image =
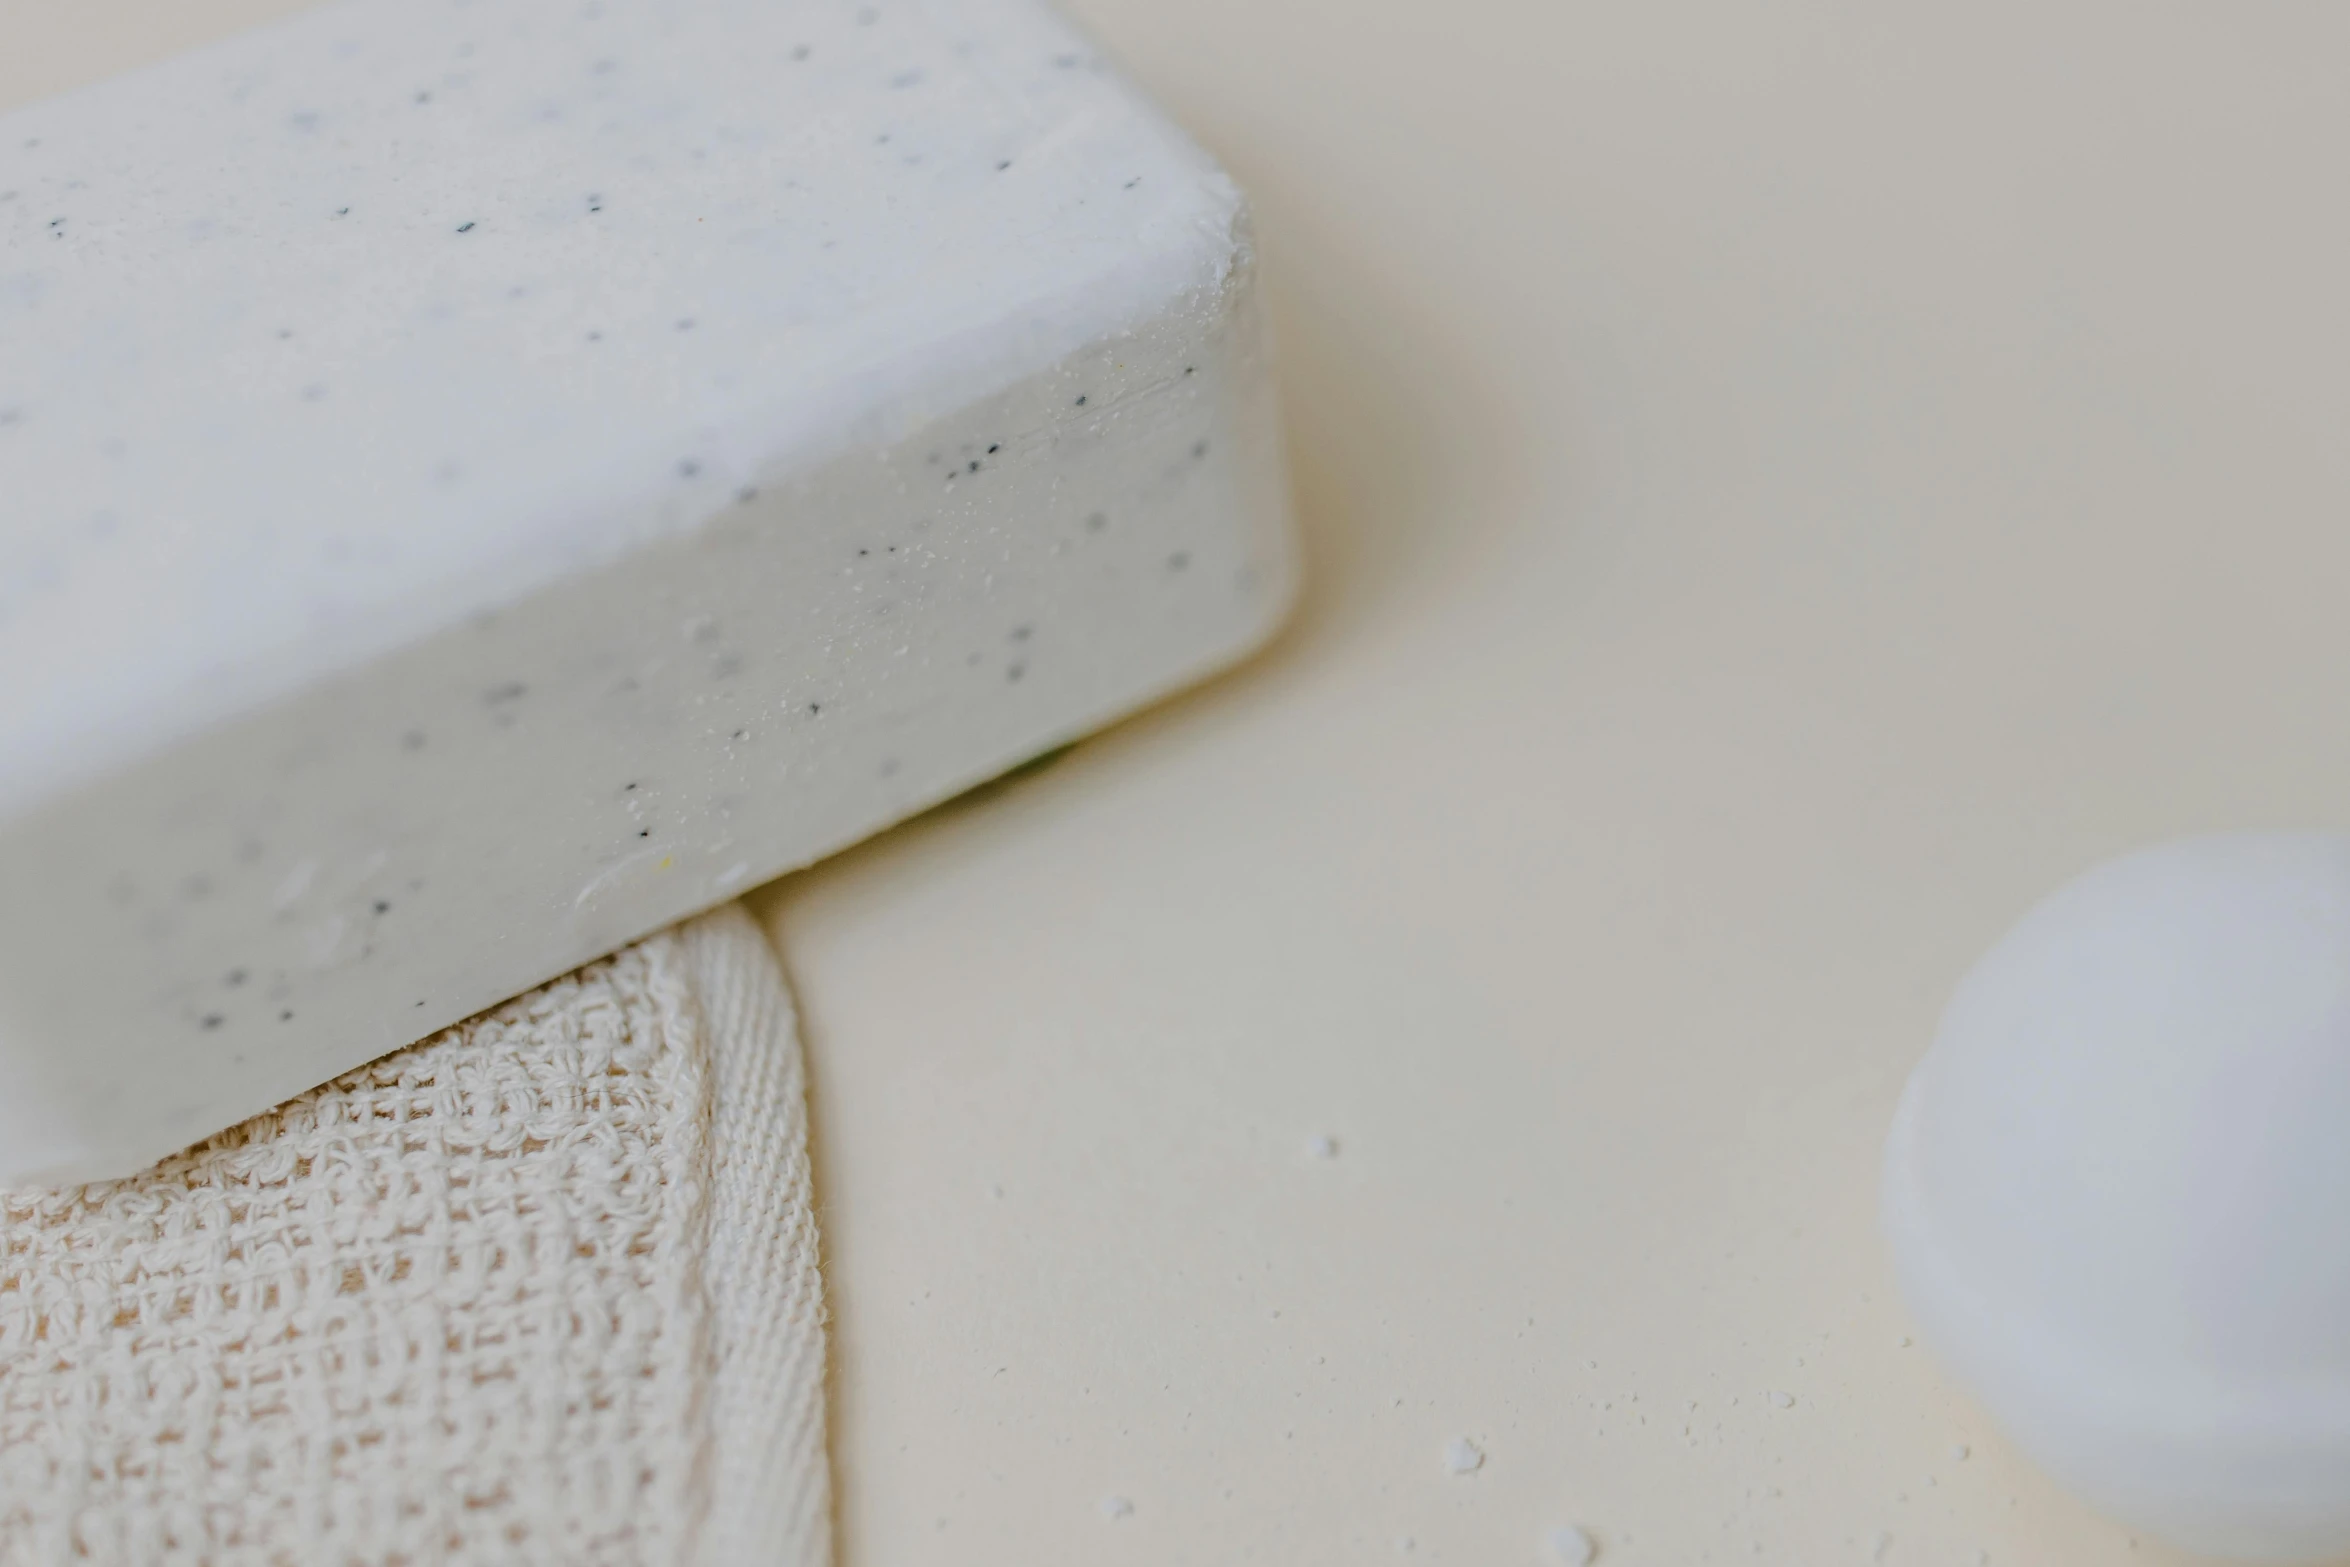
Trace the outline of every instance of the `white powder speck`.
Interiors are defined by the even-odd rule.
[[[1126,1518],[1132,1515],[1135,1510],[1133,1502],[1127,1497],[1120,1495],[1112,1495],[1104,1498],[1100,1504],[1100,1509],[1104,1517],[1113,1521]]]
[[[1969,1458],[1971,1450],[1966,1444],[1956,1444],[1950,1448],[1950,1457],[1955,1461],[1964,1461]]]
[[[1471,1474],[1481,1468],[1485,1460],[1485,1453],[1478,1445],[1465,1437],[1453,1439],[1445,1451],[1445,1463],[1449,1471],[1457,1475]]]
[[[1781,1391],[1772,1391],[1767,1395],[1770,1403],[1776,1408],[1785,1409],[1793,1407],[1795,1400],[1792,1394]]]
[[[1553,1555],[1566,1567],[1585,1567],[1597,1558],[1598,1550],[1596,1543],[1584,1529],[1570,1524],[1554,1530],[1548,1538]]]
[[[1336,1139],[1327,1135],[1317,1135],[1309,1140],[1305,1148],[1309,1157],[1319,1160],[1330,1160],[1337,1156],[1339,1149]]]
[[[291,868],[273,895],[273,906],[279,913],[300,901],[310,888],[319,868],[318,859],[309,856]]]
[[[1416,1549],[1416,1541],[1411,1535],[1398,1535],[1394,1541],[1395,1548],[1399,1554],[1410,1554]]]
[[[1910,1337],[1905,1335],[1898,1338],[1896,1342],[1896,1347],[1904,1349],[1911,1347],[1913,1342]]]

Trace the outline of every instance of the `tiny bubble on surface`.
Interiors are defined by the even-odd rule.
[[[1126,1518],[1134,1513],[1134,1503],[1128,1498],[1121,1495],[1113,1495],[1104,1498],[1099,1506],[1104,1518],[1114,1521]]]
[[[1549,1537],[1551,1551],[1556,1560],[1568,1567],[1586,1567],[1597,1557],[1597,1545],[1584,1529],[1570,1524],[1555,1529]]]
[[[1309,1157],[1318,1160],[1331,1160],[1338,1156],[1339,1146],[1335,1138],[1327,1135],[1318,1135],[1311,1138],[1306,1145],[1306,1151]]]

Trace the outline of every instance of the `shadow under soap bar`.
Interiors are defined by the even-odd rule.
[[[117,1175],[739,891],[858,839],[1244,654],[1278,622],[1295,569],[1240,197],[1225,178],[1051,13],[1027,0],[839,4],[800,0],[351,0],[0,121],[0,803],[0,1181]]]

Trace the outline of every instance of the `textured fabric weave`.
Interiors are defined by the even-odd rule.
[[[822,1404],[823,1328],[799,1044],[779,965],[749,917],[732,908],[658,937],[319,1089],[126,1182],[0,1194],[0,1563],[751,1564],[817,1567],[830,1557]]]

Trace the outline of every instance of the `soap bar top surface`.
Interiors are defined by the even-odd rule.
[[[774,474],[859,442],[878,443],[1217,281],[1234,259],[1240,197],[1202,154],[1136,97],[1061,20],[1027,0],[344,0],[286,24],[0,119],[0,669],[0,811],[21,809],[197,730],[696,524]]]

